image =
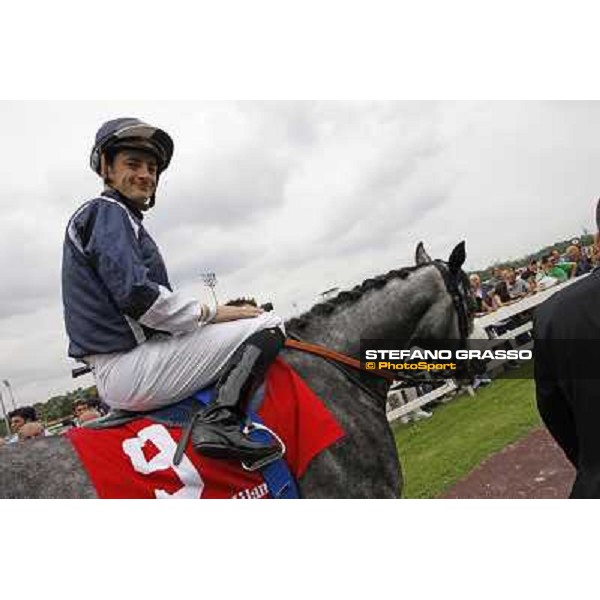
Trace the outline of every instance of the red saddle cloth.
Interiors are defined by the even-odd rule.
[[[64,434],[70,439],[90,477],[100,498],[269,498],[268,491],[260,472],[246,472],[237,461],[212,459],[197,454],[189,443],[181,463],[175,467],[172,461],[181,433],[181,429],[159,424],[147,418],[140,418],[122,426],[98,430],[75,428]],[[297,478],[301,477],[311,460],[318,454],[343,436],[343,430],[322,402],[291,367],[279,357],[269,369],[266,381],[264,402],[258,413],[265,424],[280,436],[286,447],[285,458],[293,475]]]

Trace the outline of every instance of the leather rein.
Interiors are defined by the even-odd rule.
[[[285,347],[302,351],[334,361],[353,368],[357,370],[364,371],[372,375],[378,376],[391,382],[398,379],[398,375],[389,371],[374,369],[366,369],[360,361],[344,354],[323,346],[294,339],[288,337],[285,341]]]

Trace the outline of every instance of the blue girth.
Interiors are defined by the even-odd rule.
[[[269,491],[271,498],[278,499],[295,499],[299,497],[297,486],[286,462],[282,457],[258,469],[261,473]],[[210,404],[214,397],[214,386],[200,390],[177,404],[153,411],[149,418],[168,424],[178,426],[184,426],[189,419],[190,413],[194,402],[198,402],[203,406]],[[262,401],[262,395],[260,391],[252,399],[247,414],[253,424],[263,425],[262,421],[256,412],[256,405]],[[257,428],[250,430],[249,435],[251,440],[269,442],[273,440],[273,434],[267,429]]]
[[[268,488],[270,496],[275,499],[295,499],[299,497],[296,483],[284,458],[282,457],[260,468],[261,474]],[[214,387],[210,387],[199,391],[191,396],[204,406],[206,406],[213,400],[214,394]],[[255,429],[250,431],[249,436],[251,440],[267,442],[272,441],[272,433],[267,429]],[[253,423],[263,425],[262,421],[256,412],[250,406],[247,415]]]

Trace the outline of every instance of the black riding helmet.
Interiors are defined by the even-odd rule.
[[[104,153],[115,154],[118,150],[131,149],[143,150],[155,156],[158,169],[157,180],[161,173],[168,168],[173,154],[174,145],[171,137],[163,130],[143,122],[136,118],[119,118],[108,121],[101,126],[96,134],[95,141],[90,157],[90,166],[98,175],[102,176],[101,169],[101,158]],[[154,206],[154,195],[153,194],[148,207]]]

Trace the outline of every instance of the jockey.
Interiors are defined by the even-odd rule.
[[[197,419],[192,438],[195,449],[202,454],[218,458],[233,458],[246,461],[267,460],[279,454],[279,447],[273,442],[258,442],[250,439],[243,427],[242,407],[246,401],[262,383],[267,369],[281,348],[285,337],[281,318],[255,307],[207,305],[172,289],[160,251],[143,224],[144,213],[155,205],[157,182],[171,161],[174,146],[171,137],[164,131],[134,118],[119,118],[104,123],[97,132],[90,159],[91,168],[103,179],[104,188],[101,194],[87,201],[73,214],[68,223],[63,247],[62,286],[65,323],[69,341],[69,356],[88,364],[93,370],[99,395],[111,408],[132,411],[147,411],[180,401],[199,389],[216,382],[215,400]]]

